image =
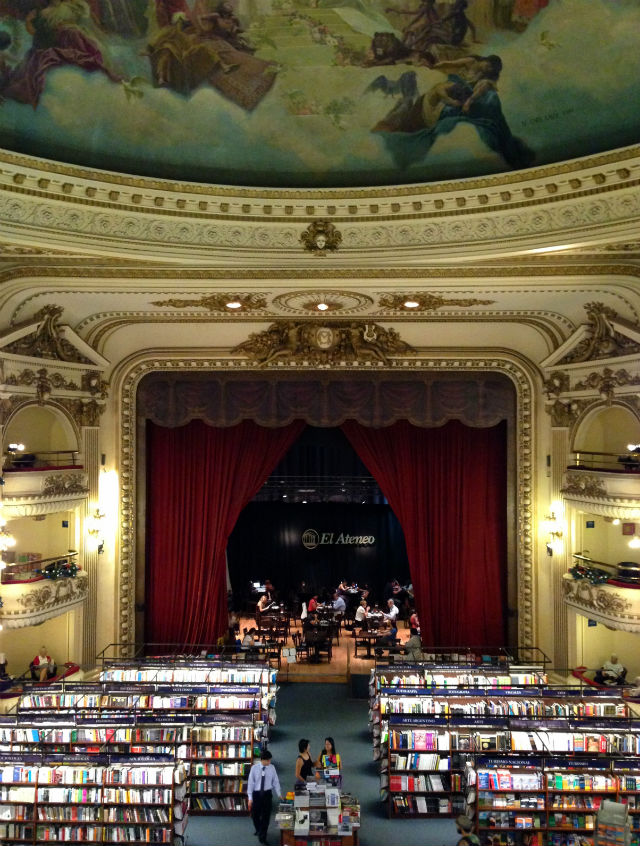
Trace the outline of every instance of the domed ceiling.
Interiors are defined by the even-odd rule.
[[[640,135],[637,88],[640,77],[640,5],[634,0],[231,0],[1,0],[0,5],[0,145],[6,149],[74,164],[146,176],[259,187],[346,187],[425,182],[508,171],[572,158],[635,143]]]

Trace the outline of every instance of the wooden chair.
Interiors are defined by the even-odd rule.
[[[301,632],[293,632],[292,637],[293,643],[296,649],[296,657],[300,659],[304,658],[308,661],[310,656],[309,651],[309,646],[304,639]]]
[[[329,635],[327,638],[320,641],[317,646],[317,653],[319,658],[321,659],[323,655],[327,654],[328,662],[331,663],[332,657],[332,640]]]

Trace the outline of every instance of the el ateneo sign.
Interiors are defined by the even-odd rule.
[[[375,536],[371,535],[352,535],[342,532],[319,532],[314,529],[305,529],[302,535],[302,544],[305,548],[310,550],[322,546],[332,545],[371,546],[375,544]]]

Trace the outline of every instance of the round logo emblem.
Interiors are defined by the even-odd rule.
[[[308,549],[312,549],[316,548],[319,544],[319,535],[317,531],[313,529],[308,529],[303,532],[302,537],[302,543],[304,547]]]

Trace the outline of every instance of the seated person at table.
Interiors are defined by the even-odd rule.
[[[307,778],[314,776],[314,762],[311,757],[310,752],[310,740],[302,738],[298,744],[299,750],[299,754],[296,760],[295,779],[295,784],[306,784]]]
[[[601,669],[596,672],[594,679],[597,683],[608,685],[625,684],[627,670],[622,664],[618,662],[618,656],[612,653],[610,661],[605,661]]]
[[[410,613],[409,623],[410,629],[416,629],[419,634],[420,629],[420,625],[418,615],[415,609],[411,609],[411,615]]]
[[[255,637],[257,633],[257,630],[254,626],[249,629],[245,629],[244,635],[241,644],[241,648],[245,650],[253,648],[255,645]]]
[[[259,613],[262,613],[271,607],[272,603],[265,592],[260,598],[257,604],[257,609]]]
[[[398,630],[395,621],[390,622],[390,628],[385,630],[383,634],[379,638],[376,645],[385,646],[397,646],[397,640]]]
[[[384,614],[385,619],[386,619],[394,624],[396,623],[399,612],[399,610],[392,598],[387,599],[387,610]]]
[[[424,660],[424,654],[422,650],[422,645],[420,636],[416,628],[412,627],[410,630],[410,636],[404,645],[404,650],[408,661],[413,662],[419,662]]]
[[[346,604],[344,598],[336,591],[333,595],[333,601],[332,605],[335,612],[340,613],[344,613],[346,610]]]
[[[366,628],[367,622],[367,617],[369,609],[367,605],[366,600],[362,599],[360,602],[355,614],[355,621],[356,625],[362,628]]]
[[[350,588],[350,586],[346,579],[342,579],[339,585],[337,590],[339,594],[342,594],[347,592]]]
[[[307,609],[309,614],[316,612],[318,604],[318,595],[314,595],[310,598]]]
[[[54,661],[47,653],[46,646],[41,646],[39,653],[35,656],[30,665],[31,675],[33,680],[45,681],[48,678],[53,678],[56,674],[57,669]]]
[[[264,585],[267,598],[271,601],[275,599],[275,590],[273,585],[270,579],[266,579]]]

